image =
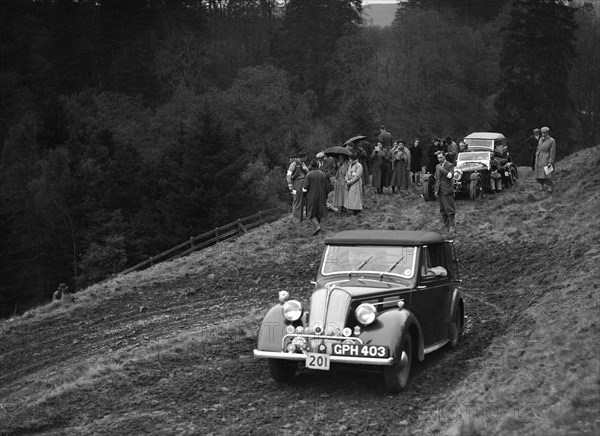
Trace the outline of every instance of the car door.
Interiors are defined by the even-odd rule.
[[[443,248],[442,244],[421,247],[417,284],[410,301],[410,310],[417,317],[422,330],[425,348],[434,346],[448,336],[448,323],[446,311],[450,303],[451,296],[450,281],[445,265]]]

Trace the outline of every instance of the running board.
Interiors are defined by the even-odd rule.
[[[437,350],[438,349],[449,343],[449,339],[446,338],[424,349],[424,354],[427,354]]]

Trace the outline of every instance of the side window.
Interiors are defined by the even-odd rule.
[[[445,277],[448,275],[444,252],[444,247],[441,243],[436,245],[424,246],[421,252],[421,274],[423,278],[436,277]]]
[[[447,265],[448,269],[448,274],[451,280],[459,280],[458,260],[455,249],[452,243],[446,241],[444,244],[445,258],[451,263]]]

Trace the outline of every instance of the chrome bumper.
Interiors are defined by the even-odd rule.
[[[334,363],[359,364],[383,366],[390,366],[394,364],[393,357],[383,358],[367,358],[346,356],[330,355],[330,361]],[[278,359],[296,361],[305,361],[307,355],[299,353],[276,352],[268,351],[262,351],[255,349],[253,352],[255,358],[261,358]]]

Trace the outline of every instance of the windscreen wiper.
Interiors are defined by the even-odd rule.
[[[359,265],[356,267],[352,269],[353,270],[349,272],[349,276],[350,275],[354,272],[358,271],[363,267],[372,259],[374,255],[372,255],[369,257]]]
[[[400,262],[404,260],[404,256],[403,256],[397,260],[392,266],[385,271],[387,274],[387,272],[391,272]]]

